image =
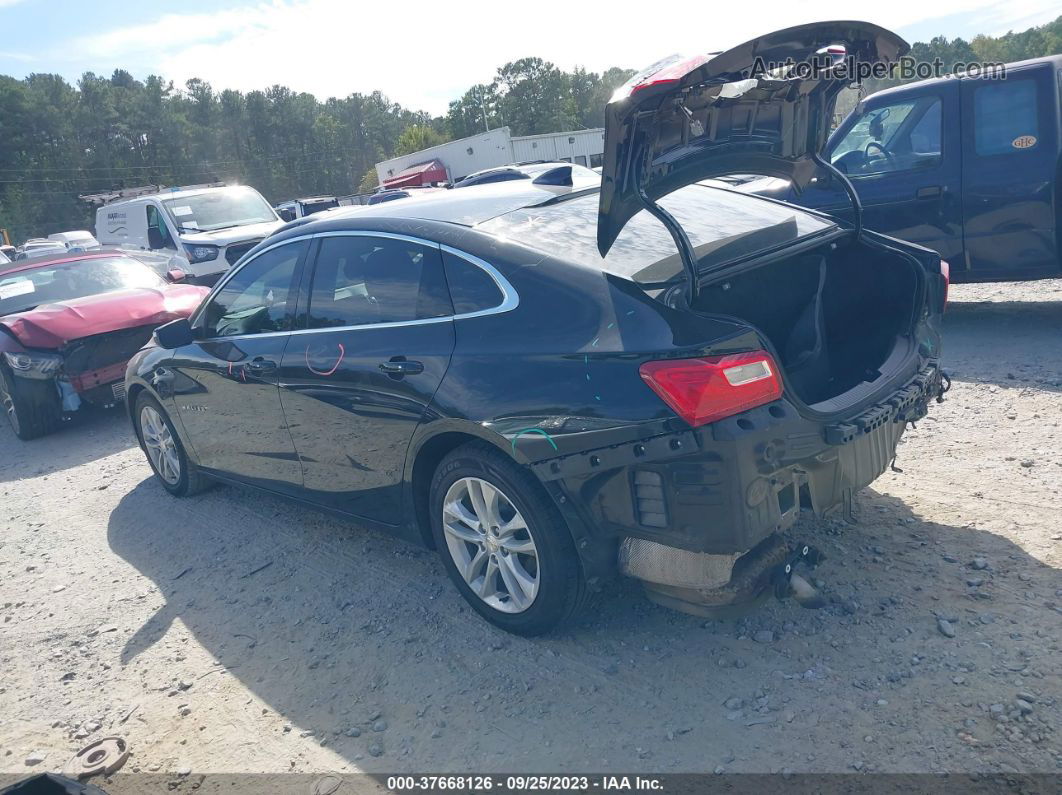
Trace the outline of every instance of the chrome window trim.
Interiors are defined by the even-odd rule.
[[[195,341],[201,343],[315,333],[415,326],[475,318],[512,311],[519,306],[519,296],[512,284],[492,265],[478,257],[447,245],[417,237],[402,234],[364,230],[337,230],[300,235],[280,241],[263,249],[236,268],[231,268],[206,297],[189,322],[194,326],[207,305],[236,274],[265,253],[288,244],[329,237],[373,237],[405,241],[431,248],[457,256],[482,269],[489,275],[502,294],[502,301],[497,306],[482,310],[439,317],[414,320],[319,328],[212,337]]]

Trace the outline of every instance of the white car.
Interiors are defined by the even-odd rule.
[[[16,262],[44,255],[53,255],[66,251],[66,245],[57,241],[40,238],[30,238],[19,249],[15,258]]]
[[[99,241],[94,237],[92,233],[86,230],[73,230],[69,231],[50,234],[48,240],[61,243],[69,250],[74,252],[98,250],[101,247]]]

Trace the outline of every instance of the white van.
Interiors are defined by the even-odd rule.
[[[60,242],[68,248],[77,251],[85,251],[96,250],[100,248],[100,244],[90,231],[84,230],[74,230],[70,231],[49,234],[47,240]]]
[[[283,224],[273,209],[257,191],[247,185],[170,190],[112,202],[99,208],[96,215],[96,236],[101,244],[172,254],[172,267],[181,269],[201,283],[212,283],[244,254]]]

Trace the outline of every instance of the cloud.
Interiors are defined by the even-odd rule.
[[[578,64],[597,71],[613,66],[639,68],[670,52],[705,52],[725,48],[771,30],[822,19],[851,17],[850,2],[822,0],[809,15],[808,5],[789,3],[758,4],[754,14],[741,5],[669,4],[651,12],[657,16],[673,14],[675,24],[644,24],[646,5],[542,0],[527,8],[478,0],[450,3],[405,0],[398,9],[395,3],[337,0],[272,0],[211,13],[167,13],[156,20],[80,38],[63,46],[63,58],[127,68],[135,62],[180,84],[193,76],[205,79],[217,88],[260,89],[277,83],[324,98],[378,89],[405,106],[440,113],[470,84],[490,81],[499,65],[529,55],[541,56],[568,70]],[[1043,21],[1057,13],[1056,0],[1018,0],[1003,5],[994,0],[896,0],[878,7],[870,20],[892,29],[932,26],[933,20],[978,19],[977,32],[998,33]]]

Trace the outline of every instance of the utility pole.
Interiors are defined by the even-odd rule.
[[[482,87],[477,87],[475,96],[476,96],[482,115],[486,132],[490,132],[487,116],[483,99]]]

